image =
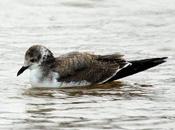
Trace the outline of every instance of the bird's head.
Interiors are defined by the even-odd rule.
[[[17,76],[23,73],[26,69],[30,69],[31,70],[43,65],[44,64],[45,64],[50,61],[54,59],[54,57],[51,51],[45,47],[40,45],[35,45],[33,46],[32,46],[26,51],[24,60],[24,64],[20,70],[18,71]]]

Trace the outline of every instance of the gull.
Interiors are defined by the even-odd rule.
[[[17,76],[18,76],[28,69],[30,70],[30,84],[35,87],[63,87],[84,86],[98,84],[104,84],[116,80],[126,77],[153,67],[165,62],[168,57],[154,58],[128,61],[122,57],[124,56],[118,53],[107,55],[97,55],[86,52],[72,52],[62,55],[58,57],[54,57],[53,53],[49,49],[44,46],[40,45],[33,45],[26,51],[24,60],[24,64],[20,70],[18,71]]]

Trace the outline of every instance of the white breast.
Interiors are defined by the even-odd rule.
[[[42,74],[43,74],[40,68],[34,68],[36,69],[32,69],[30,72],[30,82],[33,87],[58,87],[62,84],[59,82],[57,82],[57,78],[60,76],[56,73],[52,72],[49,74],[49,77],[45,77],[43,78]]]
[[[40,68],[36,68],[31,70],[30,71],[30,82],[33,87],[59,87],[57,88],[64,87],[68,87],[81,86],[85,86],[90,85],[90,83],[84,80],[83,81],[75,82],[74,81],[70,82],[66,83],[68,82],[58,82],[57,79],[59,78],[59,74],[55,72],[50,72],[49,77],[44,77],[41,81],[42,76],[42,72]]]

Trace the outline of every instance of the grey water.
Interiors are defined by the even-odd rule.
[[[175,130],[175,40],[175,0],[169,0],[112,0],[38,0],[5,0],[0,2],[0,129],[5,130],[64,130],[90,130],[108,129],[119,130]],[[29,72],[25,72],[21,77],[16,77],[16,73],[23,63],[24,55],[27,48],[35,44],[39,44],[47,46],[56,56],[72,51],[86,51],[98,54],[108,54],[118,52],[125,55],[128,60],[167,56],[169,57],[168,61],[161,65],[146,71],[120,80],[106,85],[87,88],[51,89],[31,88],[29,81]]]

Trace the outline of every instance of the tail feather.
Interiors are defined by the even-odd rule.
[[[128,66],[119,71],[117,74],[107,81],[104,83],[109,82],[115,80],[120,79],[124,77],[129,76],[134,74],[148,69],[163,63],[167,61],[165,59],[169,58],[167,57],[161,57],[163,58],[159,58],[145,59],[142,60],[128,61],[132,64]]]

